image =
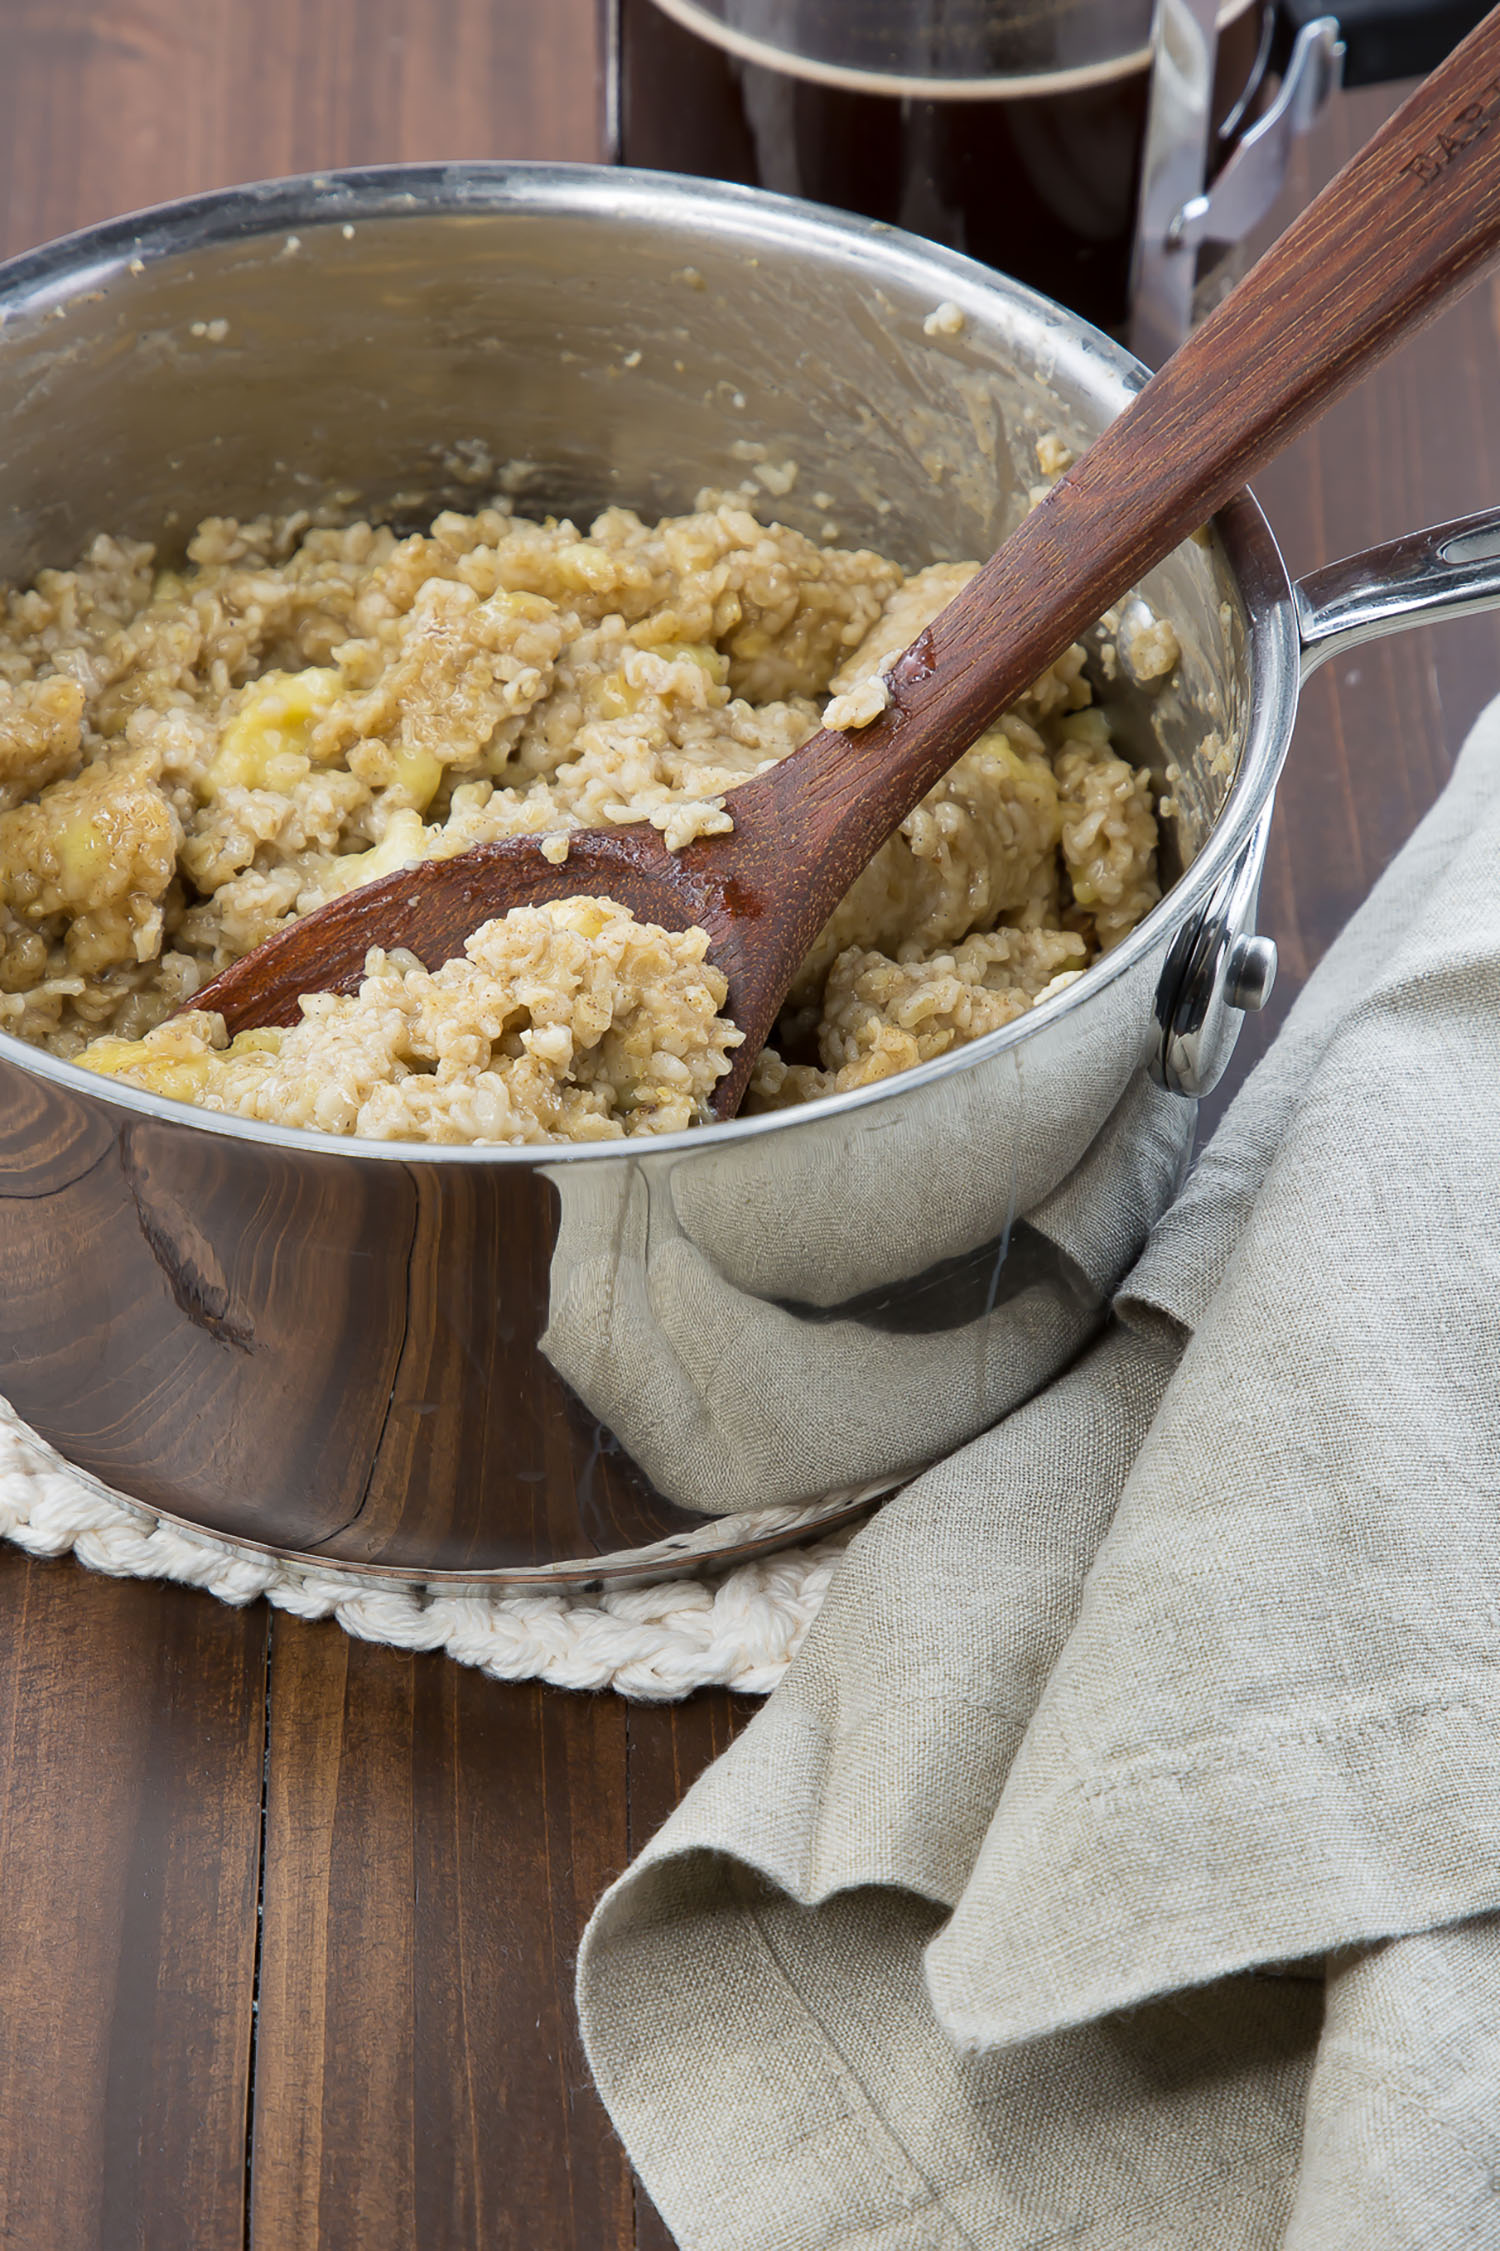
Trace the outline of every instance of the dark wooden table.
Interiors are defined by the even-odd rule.
[[[633,2182],[586,2074],[572,2022],[570,1965],[587,1910],[750,1708],[717,1694],[668,1711],[487,1681],[439,1657],[409,1657],[253,1607],[235,1612],[196,1592],[107,1579],[4,1549],[0,1561],[0,2235],[5,2250],[326,2251],[624,2251],[670,2240]],[[109,213],[243,178],[377,160],[491,156],[593,157],[599,148],[594,0],[442,0],[112,0],[0,0],[0,247],[12,252]],[[1274,1007],[1240,1044],[1239,1070],[1258,1052],[1299,982],[1438,790],[1469,720],[1500,684],[1500,625],[1486,618],[1366,648],[1309,691],[1283,791],[1263,911],[1284,965]],[[1500,289],[1491,284],[1446,318],[1261,482],[1261,494],[1296,569],[1500,495]],[[1305,196],[1392,105],[1380,91],[1345,98],[1299,157],[1294,189]]]

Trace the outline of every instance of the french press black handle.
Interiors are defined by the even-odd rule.
[[[1336,16],[1345,46],[1342,80],[1345,89],[1424,75],[1436,67],[1488,13],[1487,0],[1322,0],[1280,0],[1272,54],[1273,67],[1283,69],[1301,28],[1328,15]]]

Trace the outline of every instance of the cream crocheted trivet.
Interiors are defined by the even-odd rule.
[[[351,1635],[413,1651],[441,1650],[502,1680],[536,1679],[569,1689],[611,1689],[636,1700],[672,1701],[711,1684],[764,1695],[776,1685],[814,1617],[853,1529],[739,1567],[712,1584],[683,1580],[585,1598],[566,1595],[463,1596],[373,1580],[361,1574],[291,1564],[163,1521],[62,1459],[0,1399],[0,1534],[34,1556],[57,1557],[71,1550],[86,1567],[113,1575],[167,1579],[197,1586],[236,1606],[261,1597],[305,1620],[333,1618]]]

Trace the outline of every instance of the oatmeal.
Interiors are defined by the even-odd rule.
[[[218,1015],[188,1010],[137,1041],[102,1038],[83,1051],[84,1064],[147,1089],[258,1120],[375,1138],[431,1142],[584,1141],[634,1132],[678,1132],[698,1122],[740,1036],[720,1013],[726,997],[726,980],[706,962],[707,937],[646,927],[608,899],[580,898],[511,911],[468,938],[463,954],[430,973],[413,957],[372,950],[356,996],[308,995],[298,1026],[241,1033],[231,1042]]]
[[[674,1131],[701,1120],[738,1039],[702,934],[657,931],[605,898],[516,911],[473,934],[463,957],[430,974],[408,956],[373,954],[357,996],[307,996],[301,1026],[227,1040],[220,1020],[189,1008],[204,982],[291,919],[376,876],[491,839],[530,833],[561,864],[573,829],[650,820],[671,849],[732,826],[725,793],[797,748],[830,715],[853,725],[885,699],[884,670],[978,566],[944,564],[909,576],[878,554],[823,546],[728,501],[653,525],[613,508],[588,527],[522,518],[502,502],[404,539],[382,525],[206,521],[179,570],[158,570],[150,547],[101,537],[79,566],[0,597],[0,1029],[139,1086],[255,1119],[398,1139],[524,1142]],[[804,962],[773,1047],[758,1060],[750,1106],[776,1105],[871,1082],[1009,1023],[1126,934],[1154,902],[1156,823],[1146,776],[1115,755],[1075,647],[957,762],[858,879]]]

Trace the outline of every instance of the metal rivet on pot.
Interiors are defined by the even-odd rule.
[[[1259,1012],[1270,997],[1276,978],[1278,955],[1275,942],[1263,935],[1250,934],[1237,937],[1230,947],[1226,967],[1225,998],[1231,1007],[1246,1012]]]

